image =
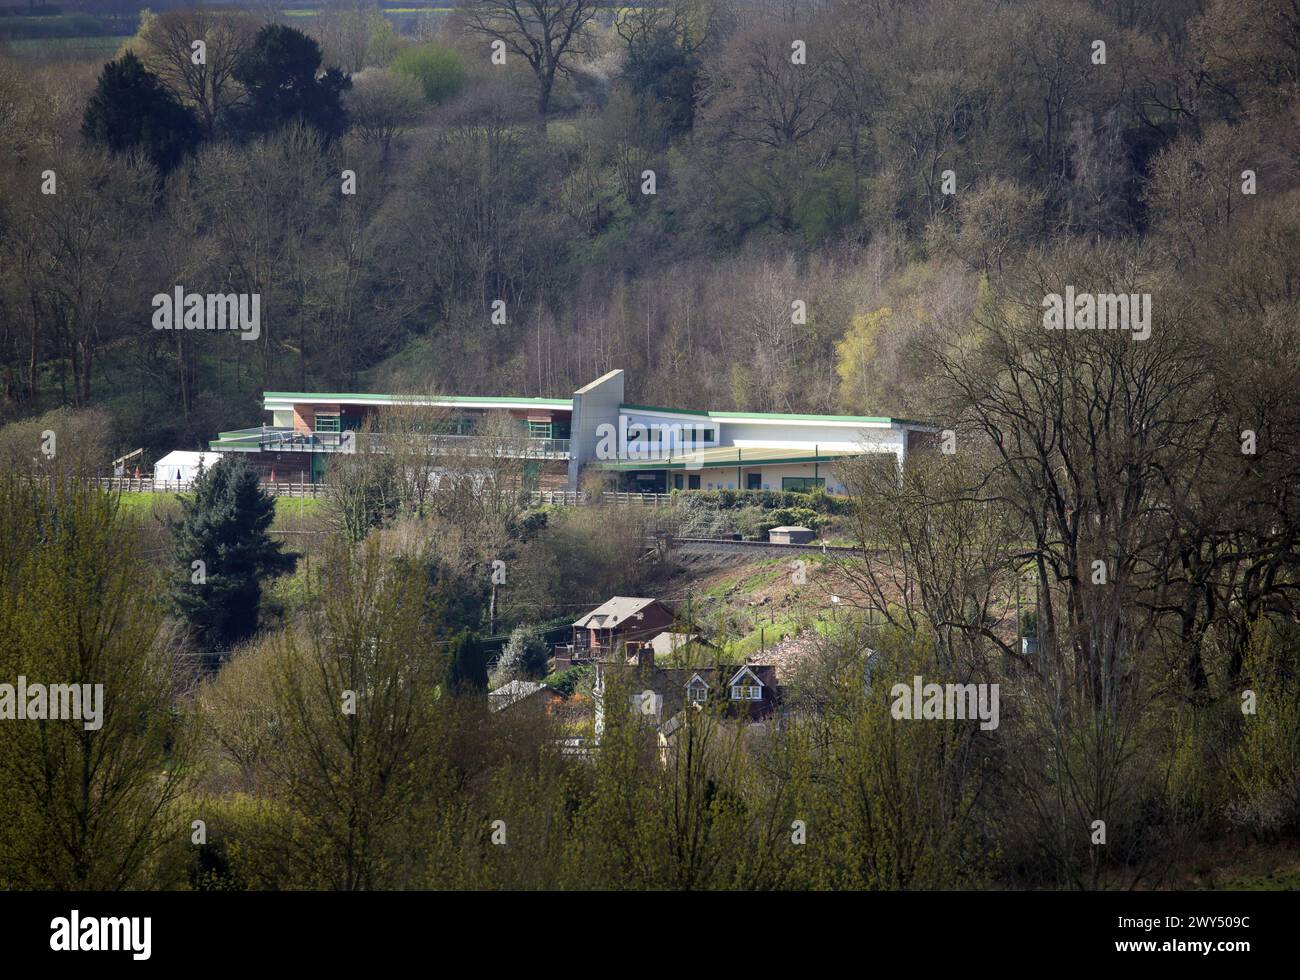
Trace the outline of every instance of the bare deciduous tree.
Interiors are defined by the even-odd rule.
[[[590,24],[606,3],[602,0],[464,0],[459,9],[465,31],[503,43],[507,51],[524,58],[536,77],[538,125],[544,131],[556,76],[570,74],[576,61],[590,52]]]
[[[393,139],[410,127],[420,116],[426,107],[420,84],[407,76],[376,69],[368,69],[353,76],[353,86],[345,97],[354,132],[366,143],[377,145],[386,158]]]
[[[141,60],[177,97],[194,106],[207,133],[214,134],[224,112],[237,101],[241,90],[233,75],[241,58],[251,46],[260,24],[256,18],[246,12],[193,9],[164,12],[150,21],[142,32]],[[202,42],[202,58],[195,42]]]

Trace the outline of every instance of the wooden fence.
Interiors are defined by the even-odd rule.
[[[151,478],[105,477],[97,480],[99,486],[104,490],[141,493],[186,493],[191,489],[191,483],[182,481],[157,481]],[[261,481],[261,489],[270,496],[281,497],[315,498],[328,496],[330,492],[328,485],[321,483],[307,483],[283,481]],[[531,491],[530,502],[534,505],[580,506],[592,503],[591,495],[583,491],[559,490]],[[604,502],[623,505],[664,506],[672,504],[672,494],[653,493],[603,492],[600,497]]]
[[[108,477],[98,479],[97,483],[103,489],[111,491],[146,493],[185,493],[191,491],[191,483],[184,481],[158,481],[150,478]],[[297,483],[282,481],[263,481],[260,485],[264,492],[271,496],[312,498],[328,496],[329,490],[325,484]]]
[[[326,484],[312,483],[294,483],[278,481],[263,481],[260,485],[263,491],[272,496],[299,497],[312,498],[329,496],[329,488]]]
[[[665,493],[603,492],[602,497],[606,502],[650,506],[667,506],[673,502],[673,495]]]
[[[576,506],[588,503],[588,495],[581,491],[559,490],[540,490],[530,492],[530,502],[536,506],[555,505],[562,506]]]

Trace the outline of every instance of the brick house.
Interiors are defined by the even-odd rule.
[[[656,637],[671,630],[676,622],[672,612],[657,599],[615,596],[600,606],[588,612],[572,623],[573,634],[571,642],[555,646],[555,670],[562,670],[575,663],[603,660],[622,660],[636,655]]]

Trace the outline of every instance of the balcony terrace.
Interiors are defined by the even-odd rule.
[[[214,450],[321,453],[389,452],[394,441],[399,438],[404,442],[418,438],[406,435],[398,437],[382,432],[319,432],[303,433],[291,428],[262,426],[254,428],[221,433],[219,439],[211,445]],[[571,440],[521,436],[439,434],[422,438],[431,454],[456,454],[548,460],[569,460]]]
[[[568,643],[553,645],[553,655],[556,670],[561,670],[577,664],[599,662],[622,662],[616,647],[604,644],[580,644]]]

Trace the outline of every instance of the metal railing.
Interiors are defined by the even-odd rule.
[[[601,644],[555,644],[553,648],[553,656],[575,662],[603,660],[613,659],[615,652],[615,648],[609,645]]]
[[[580,506],[592,503],[592,496],[584,491],[560,490],[536,490],[531,492],[531,502],[536,506],[552,505],[567,506]],[[649,493],[604,491],[600,495],[602,502],[630,505],[663,506],[673,503],[673,496],[668,493]]]
[[[336,433],[322,432],[303,433],[289,428],[264,427],[258,435],[248,431],[233,434],[238,442],[256,438],[258,448],[264,451],[342,453],[367,452],[390,452],[395,444],[409,440],[413,448],[427,447],[428,452],[464,451],[467,455],[538,459],[568,460],[571,450],[571,440],[529,437],[443,434],[424,437],[395,435],[382,432],[369,433],[348,431]]]

